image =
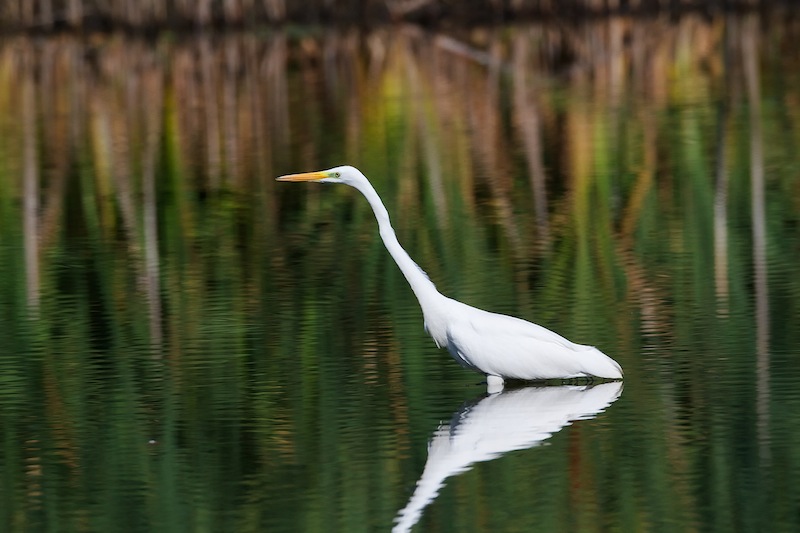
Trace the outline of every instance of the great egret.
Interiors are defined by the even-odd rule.
[[[454,359],[465,367],[485,374],[489,392],[502,391],[505,378],[525,380],[589,377],[621,379],[623,375],[620,365],[595,347],[577,344],[539,325],[514,317],[485,311],[465,304],[440,294],[425,272],[410,257],[398,242],[387,211],[379,196],[367,178],[357,169],[351,166],[339,166],[326,170],[280,176],[277,181],[340,183],[354,187],[364,195],[374,212],[384,244],[410,285],[418,300],[424,316],[424,326],[439,348],[446,347]]]

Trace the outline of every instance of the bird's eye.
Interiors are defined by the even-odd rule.
[[[334,175],[335,178],[338,178],[342,175],[338,172],[335,172]]]

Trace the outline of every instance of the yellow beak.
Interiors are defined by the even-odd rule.
[[[327,172],[317,171],[315,172],[311,172],[295,174],[291,174],[278,177],[276,180],[279,181],[317,181],[328,177]]]

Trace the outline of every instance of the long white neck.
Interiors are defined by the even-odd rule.
[[[386,248],[393,258],[413,290],[424,312],[428,304],[443,296],[439,293],[424,271],[414,262],[398,241],[390,222],[388,212],[374,188],[367,180],[353,185],[364,195],[372,208],[378,223],[380,234]]]

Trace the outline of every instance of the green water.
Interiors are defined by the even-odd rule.
[[[4,531],[389,531],[395,526],[421,531],[788,531],[800,530],[800,364],[800,179],[800,59],[797,25],[780,13],[760,19],[601,20],[584,25],[508,27],[433,36],[413,27],[385,28],[366,34],[343,31],[164,36],[150,39],[109,35],[4,38],[0,43],[0,525]],[[325,168],[346,162],[363,169],[385,201],[400,241],[445,294],[479,307],[523,317],[609,353],[625,370],[624,387],[518,388],[487,398],[480,376],[462,368],[424,334],[418,302],[380,242],[372,212],[358,192],[347,187],[274,182],[280,174]]]

